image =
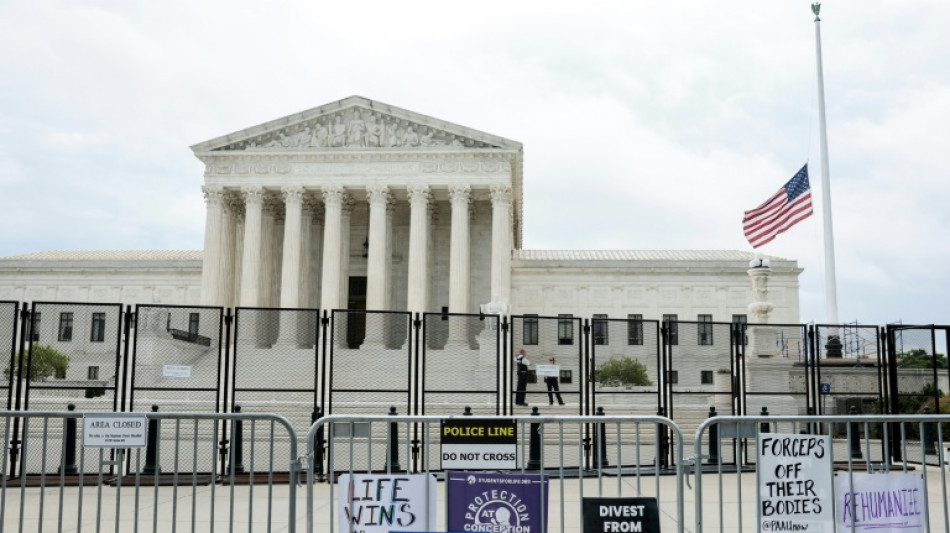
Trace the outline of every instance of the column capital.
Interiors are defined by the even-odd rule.
[[[285,204],[290,205],[302,205],[305,191],[303,187],[297,186],[289,186],[287,187],[282,187],[281,192]]]
[[[223,204],[224,198],[224,191],[222,187],[218,186],[202,186],[202,191],[206,204],[219,206]]]
[[[471,193],[471,187],[466,184],[459,184],[457,185],[450,185],[448,188],[450,201],[454,204],[459,203],[467,203],[470,201]]]
[[[240,190],[246,206],[263,206],[264,195],[263,188],[259,186],[254,187],[245,187]]]
[[[429,185],[409,185],[407,188],[407,194],[410,204],[420,203],[424,205],[428,204],[431,199],[431,191]]]
[[[321,193],[325,204],[333,204],[342,205],[347,200],[348,196],[345,188],[341,186],[326,186],[321,188]]]
[[[369,185],[366,189],[367,200],[369,204],[387,203],[391,196],[389,187],[384,185]]]
[[[512,188],[508,185],[492,185],[490,188],[490,192],[491,200],[493,205],[506,204],[510,204],[512,201]]]

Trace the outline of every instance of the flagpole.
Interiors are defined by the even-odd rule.
[[[838,324],[838,317],[835,260],[830,183],[825,107],[819,11],[821,4],[816,2],[811,5],[814,15],[817,63],[817,78],[819,117],[820,141],[820,150],[822,177],[822,204],[824,235],[825,290],[826,294],[826,319],[829,324]]]

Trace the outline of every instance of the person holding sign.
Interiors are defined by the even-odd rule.
[[[558,376],[548,376],[544,379],[547,388],[549,399],[549,405],[554,405],[554,397],[556,394],[557,400],[559,405],[565,405],[565,402],[563,401],[559,391]],[[556,365],[555,357],[552,356],[549,360],[550,365]]]
[[[515,405],[524,406],[529,406],[525,400],[528,371],[530,363],[526,357],[526,352],[523,347],[519,352],[516,358],[517,376],[517,380],[515,401]]]

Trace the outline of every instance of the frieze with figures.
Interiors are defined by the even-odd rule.
[[[223,147],[218,150],[270,151],[277,150],[293,150],[374,149],[446,147],[484,149],[501,147],[467,138],[442,130],[385,115],[375,111],[359,108],[354,108],[314,119],[274,132],[269,133]]]
[[[461,161],[441,158],[436,160],[412,162],[384,162],[364,164],[350,162],[342,164],[352,166],[351,173],[365,174],[394,173],[398,174],[431,173],[503,173],[510,170],[511,164],[506,160]],[[205,176],[219,175],[313,174],[323,172],[338,173],[342,171],[340,164],[297,162],[292,163],[263,161],[255,162],[239,162],[207,163]]]

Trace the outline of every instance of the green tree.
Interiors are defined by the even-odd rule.
[[[33,345],[23,362],[23,372],[29,372],[28,377],[29,382],[44,381],[50,377],[64,379],[69,363],[69,357],[49,346]],[[11,369],[7,368],[3,370],[5,378],[9,381]],[[14,369],[19,367],[19,353],[14,360]]]
[[[933,368],[936,361],[936,368],[944,369],[948,368],[948,362],[947,357],[943,354],[937,353],[933,356],[923,349],[914,349],[902,354],[898,354],[899,363],[897,368]]]
[[[622,357],[622,358],[609,360],[598,366],[594,374],[594,381],[606,386],[648,386],[653,384],[648,376],[646,366],[636,360],[628,357]]]

